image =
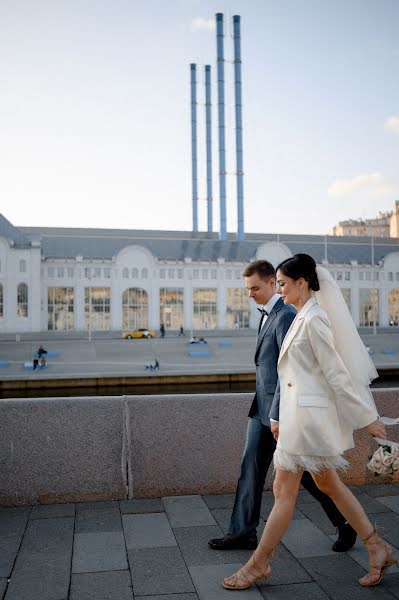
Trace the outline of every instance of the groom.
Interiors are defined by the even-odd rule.
[[[227,536],[217,539],[211,539],[208,543],[211,548],[220,550],[243,549],[255,549],[257,545],[256,529],[259,524],[262,493],[267,472],[271,463],[276,444],[270,425],[270,407],[278,405],[280,392],[277,371],[277,363],[280,349],[285,336],[295,316],[296,312],[293,306],[284,304],[283,300],[276,292],[276,273],[272,264],[264,260],[256,260],[247,266],[243,274],[249,295],[259,305],[263,305],[259,326],[255,353],[256,375],[256,392],[250,409],[246,440],[231,521]],[[356,533],[338,510],[331,499],[318,489],[309,472],[304,472],[301,483],[319,502],[333,525],[338,528],[339,536],[331,548],[337,552],[343,552],[351,548],[356,540]]]

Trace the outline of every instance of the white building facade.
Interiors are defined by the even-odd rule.
[[[329,240],[323,236],[284,236],[248,234],[245,241],[239,242],[233,238],[226,242],[189,232],[155,232],[15,227],[0,215],[0,332],[91,330],[129,330],[146,327],[158,330],[162,322],[167,329],[177,330],[182,326],[188,330],[246,328],[256,328],[259,317],[253,302],[249,302],[242,275],[244,268],[252,259],[265,258],[275,265],[296,252],[306,252],[330,270],[341,289],[355,322],[359,326],[399,326],[399,243],[393,239],[370,240],[349,238]]]

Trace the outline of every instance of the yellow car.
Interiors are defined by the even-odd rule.
[[[155,337],[156,337],[156,335],[155,331],[143,328],[127,332],[124,332],[122,335],[123,339],[133,339],[140,338],[149,339]]]

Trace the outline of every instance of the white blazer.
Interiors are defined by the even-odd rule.
[[[324,310],[320,308],[314,295],[297,315],[288,331],[281,348],[278,363],[278,372],[280,383],[280,406],[278,447],[291,454],[298,455],[325,456],[336,456],[353,447],[353,430],[365,427],[378,418],[377,409],[366,393],[363,399],[356,393],[349,374],[335,348],[330,323]]]

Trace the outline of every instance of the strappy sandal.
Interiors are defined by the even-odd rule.
[[[362,540],[367,547],[383,544],[386,552],[386,556],[384,560],[380,565],[370,564],[370,571],[365,576],[358,580],[360,585],[367,587],[377,586],[381,581],[384,575],[392,565],[397,564],[399,567],[399,557],[392,558],[392,548],[387,544],[378,536],[377,532],[374,528],[371,533]],[[376,541],[369,541],[375,534],[380,538]],[[377,577],[377,579],[373,578]]]
[[[258,564],[255,555],[259,548],[264,552],[266,558],[269,559],[269,556],[259,543],[257,550],[252,555],[251,559],[233,575],[224,579],[223,584],[223,588],[231,590],[244,590],[249,588],[258,581],[262,581],[262,579],[265,583],[270,576],[271,572],[269,561],[267,563],[265,573],[263,570],[264,566]],[[245,566],[252,560],[252,565],[258,572],[256,575]]]

